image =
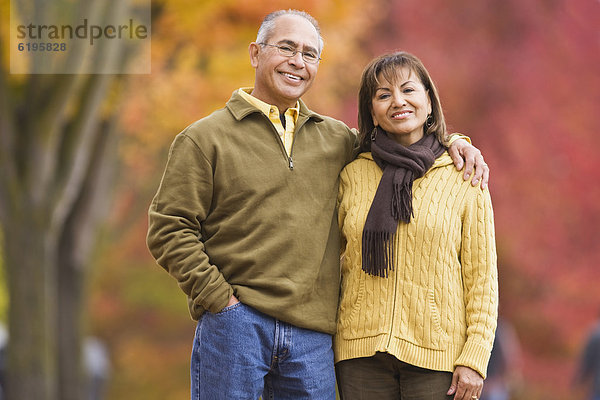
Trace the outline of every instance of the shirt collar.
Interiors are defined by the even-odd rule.
[[[279,114],[280,112],[276,106],[269,104],[251,95],[253,88],[249,87],[239,88],[239,94],[248,102],[256,107],[262,112],[269,117],[272,109],[276,109]],[[286,113],[290,112],[293,117],[296,121],[299,113],[299,102],[297,101],[294,108],[287,108]]]

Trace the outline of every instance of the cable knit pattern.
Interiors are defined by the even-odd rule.
[[[388,278],[370,276],[361,270],[361,241],[363,226],[382,174],[369,153],[363,153],[340,174],[339,221],[343,236],[342,249],[342,291],[335,338],[336,361],[373,355],[377,352],[388,352],[402,361],[428,369],[452,372],[457,364],[467,366],[485,376],[493,341],[497,318],[498,293],[495,239],[492,206],[489,192],[464,181],[447,153],[439,157],[429,171],[413,185],[414,217],[409,224],[399,223],[395,248],[396,263]]]

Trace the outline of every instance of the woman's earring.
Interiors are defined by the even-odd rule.
[[[428,129],[429,128],[434,124],[434,119],[432,115],[433,114],[429,114],[426,119],[425,123]]]
[[[376,126],[375,126],[372,131],[371,136],[371,141],[375,141],[377,135],[378,129],[377,131],[378,127]]]

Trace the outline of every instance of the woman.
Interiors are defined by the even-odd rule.
[[[445,122],[436,88],[423,64],[411,54],[401,52],[376,58],[363,71],[359,99],[359,125],[363,153],[340,173],[339,221],[343,237],[342,290],[335,342],[336,368],[341,399],[472,399],[480,398],[496,327],[498,294],[493,215],[489,191],[476,187],[463,180],[442,144],[446,138]]]

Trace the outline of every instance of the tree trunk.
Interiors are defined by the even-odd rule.
[[[37,211],[29,196],[17,193],[2,202],[11,212],[0,212],[0,219],[4,226],[5,259],[10,297],[9,322],[8,369],[6,390],[8,399],[29,400],[80,400],[85,398],[88,378],[85,374],[82,355],[84,294],[89,259],[98,227],[107,214],[116,161],[116,119],[99,123],[94,134],[93,152],[85,167],[86,173],[77,195],[64,222],[51,227],[49,212]]]
[[[89,268],[87,264],[95,241],[95,237],[99,226],[108,213],[111,195],[110,187],[114,181],[114,173],[116,162],[116,120],[101,124],[96,137],[95,151],[90,163],[87,175],[81,188],[80,193],[65,223],[58,248],[58,305],[59,309],[58,332],[59,360],[59,399],[64,400],[81,400],[89,388],[84,384],[90,381],[89,371],[84,370],[82,345],[84,336],[83,327],[85,320],[85,292]]]
[[[56,300],[56,259],[54,255],[55,243],[41,222],[22,215],[21,218],[15,218],[18,224],[13,223],[10,230],[5,232],[5,249],[6,265],[16,266],[7,270],[10,293],[9,332],[9,358],[8,363],[11,367],[7,374],[8,379],[7,398],[27,400],[41,399],[50,400],[58,399],[57,394],[57,324],[58,311]]]
[[[58,304],[59,312],[57,316],[58,320],[58,346],[59,350],[58,359],[58,384],[60,400],[79,400],[85,398],[85,385],[86,379],[82,354],[83,323],[82,314],[84,307],[83,284],[86,273],[84,266],[76,263],[71,252],[61,249],[58,261]]]

